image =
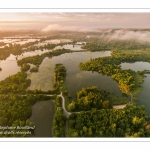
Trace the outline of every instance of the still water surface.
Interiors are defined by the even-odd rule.
[[[121,96],[122,95],[118,87],[117,82],[111,79],[111,77],[104,75],[96,73],[98,72],[86,71],[81,71],[78,67],[79,63],[82,62],[89,60],[90,58],[94,58],[101,57],[110,56],[110,51],[105,51],[107,52],[78,52],[65,54],[61,55],[58,57],[53,57],[52,60],[55,63],[53,64],[61,63],[65,66],[67,70],[67,74],[66,81],[68,91],[71,95],[74,100],[76,99],[76,92],[82,89],[82,87],[87,87],[96,86],[101,90],[106,90],[110,92],[115,92],[113,93],[119,96]]]
[[[130,69],[136,71],[141,71],[147,69],[145,70],[150,70],[150,63],[146,62],[137,62],[133,63],[122,63],[121,65],[122,69]]]
[[[0,60],[0,66],[2,69],[2,71],[0,73],[0,80],[3,80],[7,78],[8,76],[13,75],[20,71],[20,68],[17,64],[16,56],[12,54],[9,54],[11,55],[7,58],[5,59],[7,60]],[[36,51],[28,52],[24,52],[20,55],[17,56],[17,58],[18,60],[23,58],[31,56],[40,55],[46,52],[48,52],[48,50],[42,50],[44,51],[38,50],[34,50]]]
[[[138,105],[143,105],[145,106],[148,113],[150,116],[150,74],[145,74],[147,76],[144,79],[144,81],[142,85],[143,89],[142,90],[137,96],[138,100],[139,100]],[[121,63],[122,69],[131,69],[135,71],[141,71],[145,69],[148,70],[150,70],[150,63],[146,62],[136,62],[134,63],[122,63],[122,65]]]
[[[4,80],[6,78],[11,75],[13,75],[20,71],[20,68],[17,64],[16,57],[15,56],[11,54],[6,60],[4,60],[0,61],[0,66],[2,69],[2,71],[0,71],[0,80]]]
[[[144,83],[142,85],[143,89],[137,96],[137,97],[139,100],[138,105],[144,105],[145,106],[148,113],[150,116],[150,74],[146,74],[146,78],[144,78]]]
[[[32,114],[29,120],[33,122],[34,122],[35,126],[34,135],[31,136],[34,137],[52,137],[52,122],[55,110],[54,104],[55,103],[51,100],[47,101],[44,101],[38,102],[34,105],[32,107]]]

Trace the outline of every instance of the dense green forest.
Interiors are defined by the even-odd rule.
[[[61,82],[63,82],[64,78],[65,80],[66,74],[66,68],[62,65],[64,64],[56,64],[54,68],[54,80],[55,84],[59,83],[58,84]]]
[[[14,134],[0,134],[0,136],[13,137],[27,137],[32,135],[30,134],[19,134],[15,133],[16,132],[21,131],[19,132],[25,131],[29,133],[29,131],[31,131],[33,132],[34,123],[28,120],[32,113],[32,105],[34,105],[37,101],[46,100],[50,100],[54,98],[54,97],[47,96],[43,95],[17,95],[11,94],[9,95],[0,95],[0,126],[5,127],[18,127],[14,130],[6,129],[4,130],[0,128],[0,132],[4,132],[5,131],[9,132],[14,131],[14,132]],[[24,127],[27,126],[31,127],[30,129],[24,130],[20,129],[20,127]]]
[[[30,70],[30,72],[38,72],[38,67],[32,67]]]
[[[125,104],[130,101],[125,100],[127,99],[125,98],[120,98],[116,96],[113,95],[113,94],[103,90],[98,90],[97,87],[93,86],[94,87],[86,88],[82,88],[82,90],[78,92],[77,93],[77,101],[72,101],[68,106],[68,110],[71,111],[88,111],[94,108],[99,109],[108,109],[112,108],[114,104]]]
[[[27,79],[27,74],[24,72],[18,72],[17,74],[13,75],[12,75],[8,77],[4,80],[0,81],[0,94],[4,94],[19,93],[25,93],[26,89],[30,86],[31,80],[29,79]]]
[[[30,65],[25,63],[21,66],[21,71],[24,72],[28,71],[30,69]]]
[[[128,104],[124,109],[119,109],[121,110],[115,109],[100,109],[102,110],[93,109],[89,112],[82,111],[79,115],[74,113],[70,115],[69,120],[69,137],[149,137],[150,135],[150,131],[146,130],[144,127],[150,123],[150,119],[146,112],[145,108],[144,106],[140,106],[132,105]]]
[[[111,53],[112,57],[114,57],[118,59],[122,62],[134,62],[139,61],[150,62],[150,49],[146,49],[148,50],[113,50]]]
[[[56,109],[55,114],[53,120],[53,130],[52,128],[53,132],[53,137],[63,137],[67,136],[65,134],[65,128],[67,119],[65,115],[64,116],[62,107],[59,107],[61,104],[60,105],[61,99],[62,98],[58,97],[55,99],[55,105]]]

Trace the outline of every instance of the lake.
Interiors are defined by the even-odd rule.
[[[81,71],[78,67],[79,63],[85,61],[89,60],[91,58],[110,56],[111,51],[106,51],[104,52],[82,52],[66,53],[59,56],[55,56],[51,58],[45,58],[41,64],[39,68],[39,72],[35,73],[30,73],[28,74],[28,78],[32,80],[31,85],[29,89],[33,90],[39,87],[40,86],[42,90],[47,91],[47,90],[51,90],[53,89],[54,77],[53,78],[54,69],[53,69],[55,64],[61,63],[66,67],[67,71],[66,83],[68,91],[71,95],[74,100],[76,97],[76,92],[82,89],[82,87],[90,87],[94,85],[98,87],[99,90],[106,90],[110,92],[113,92],[115,95],[122,96],[122,94],[120,90],[116,81],[112,80],[110,76],[100,74],[96,72],[86,71]]]
[[[111,77],[104,75],[96,73],[98,72],[86,71],[81,71],[78,67],[79,63],[82,62],[86,61],[92,58],[96,58],[101,57],[110,56],[110,51],[107,51],[103,52],[79,52],[64,54],[58,57],[53,57],[52,59],[55,64],[60,63],[61,63],[66,67],[67,71],[66,83],[69,94],[70,94],[75,101],[76,97],[76,92],[77,92],[83,88],[81,87],[86,87],[97,86],[99,90],[106,90],[110,92],[115,92],[113,93],[119,96],[121,96],[122,95],[118,87],[118,86],[117,82],[111,79]]]

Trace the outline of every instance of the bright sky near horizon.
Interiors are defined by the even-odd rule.
[[[0,12],[0,30],[4,30],[31,29],[35,29],[44,31],[57,30],[62,30],[81,31],[85,31],[92,30],[96,28],[150,28],[150,13],[143,12],[139,13],[114,13],[106,12],[108,13],[96,12],[95,13],[89,12],[86,13],[74,12],[26,12]]]

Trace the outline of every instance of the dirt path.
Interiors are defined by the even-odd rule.
[[[113,108],[118,109],[122,109],[127,105],[125,104],[123,105],[114,105]]]
[[[66,110],[65,105],[65,100],[62,94],[62,91],[60,95],[57,95],[62,98],[62,105],[64,116],[65,114],[67,118],[72,114]]]

